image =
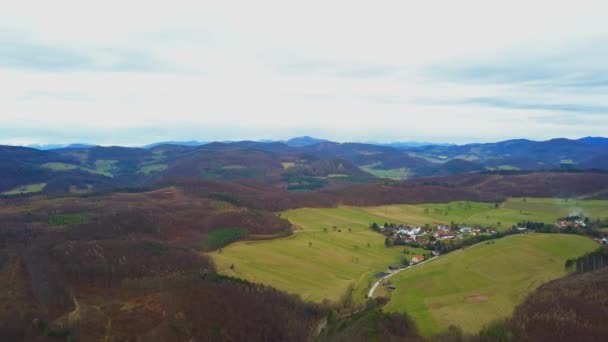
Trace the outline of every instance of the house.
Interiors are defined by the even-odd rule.
[[[399,228],[397,232],[398,235],[406,235],[415,236],[421,234],[422,230],[422,228],[420,227],[401,227],[403,228]]]
[[[453,239],[457,237],[457,234],[454,232],[444,232],[440,235],[436,237],[440,240]]]
[[[424,256],[420,255],[415,255],[417,256],[413,256],[411,260],[411,263],[414,264],[421,262],[425,260]]]
[[[474,230],[472,228],[468,227],[462,227],[458,230],[462,233],[470,233]]]
[[[389,285],[388,288],[389,291],[393,291],[396,290],[396,286],[392,285]]]
[[[491,234],[497,234],[497,230],[495,229],[490,229],[489,232]]]
[[[435,224],[437,225],[437,230],[442,231],[448,231],[449,229],[450,228],[445,225],[440,223]]]
[[[527,228],[525,227],[517,227],[516,229],[521,232],[523,232],[527,230]]]

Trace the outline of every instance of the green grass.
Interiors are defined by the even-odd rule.
[[[408,168],[388,169],[374,169],[375,165],[367,165],[365,166],[361,166],[360,169],[366,172],[371,174],[376,177],[380,178],[384,178],[396,180],[403,180],[408,178],[409,172]]]
[[[164,164],[152,164],[141,167],[139,173],[142,173],[146,175],[151,175],[149,174],[160,172],[166,169],[167,169],[168,165]]]
[[[239,239],[239,238],[246,237],[249,233],[247,229],[243,228],[226,228],[215,230],[209,233],[206,243],[209,249],[216,249],[224,246]]]
[[[226,178],[230,179],[241,178],[245,178],[258,177],[262,173],[258,170],[239,165],[228,165],[213,169],[206,170],[201,173],[201,178],[205,180],[223,179]]]
[[[384,310],[388,312],[404,311],[413,317],[421,331],[425,335],[431,335],[446,329],[450,325],[457,325],[467,332],[476,332],[486,324],[494,320],[510,315],[515,307],[524,300],[527,294],[542,284],[565,275],[564,260],[584,254],[597,248],[597,244],[590,239],[582,236],[559,234],[537,234],[533,233],[511,236],[496,240],[492,243],[483,243],[445,255],[428,263],[401,273],[390,280],[398,289],[391,293],[391,300]]]
[[[502,230],[507,229],[521,221],[533,221],[549,223],[554,223],[557,218],[573,214],[580,214],[594,218],[608,218],[608,201],[602,200],[575,200],[524,198],[511,198],[497,208],[493,204],[461,201],[442,204],[403,205],[394,205],[374,207],[365,207],[359,209],[372,214],[386,217],[390,220],[401,221],[417,225],[431,224],[435,222],[449,223],[453,221],[460,224],[488,226]]]
[[[104,176],[109,177],[114,177],[111,173],[104,171],[83,167],[71,164],[65,163],[52,162],[50,163],[46,163],[42,165],[42,167],[58,172],[74,170],[79,170],[90,173]]]
[[[112,170],[115,169],[116,165],[118,161],[116,160],[104,160],[100,159],[95,161],[96,172],[97,171],[101,173],[111,174]]]
[[[336,208],[332,209],[302,209],[285,212],[281,214],[301,229],[290,237],[272,240],[236,243],[224,248],[221,253],[215,252],[211,254],[220,273],[270,285],[287,292],[298,294],[304,299],[319,302],[326,298],[336,301],[344,294],[350,284],[355,285],[355,301],[362,302],[367,289],[372,280],[372,275],[385,270],[391,264],[399,263],[404,255],[403,247],[385,248],[383,236],[370,230],[368,225],[375,219],[381,219],[353,208]],[[332,226],[337,226],[342,232],[333,231]],[[230,269],[231,264],[235,265],[234,269]]]
[[[284,170],[291,168],[295,166],[295,163],[291,162],[283,162],[281,163],[283,168],[284,169],[286,169]]]
[[[328,173],[327,178],[342,178],[349,177],[349,175],[347,174],[333,173],[334,174],[329,174]]]
[[[33,184],[23,185],[13,189],[3,192],[2,191],[2,195],[10,196],[15,195],[31,193],[35,193],[43,191],[47,184],[45,183],[36,183],[38,184]]]
[[[89,216],[84,214],[54,214],[49,217],[49,224],[52,226],[62,226],[67,225],[78,224],[86,222],[89,220]]]
[[[487,167],[488,170],[493,171],[499,170],[500,171],[511,171],[520,170],[520,168],[510,165],[500,165],[500,166],[493,168],[495,167]]]
[[[238,165],[234,164],[235,165],[226,165],[221,167],[222,170],[239,170],[246,169],[246,167],[242,165]]]
[[[608,201],[588,201],[541,199],[510,199],[496,209],[494,204],[462,201],[443,204],[397,205],[369,207],[309,208],[288,211],[280,214],[298,228],[293,236],[273,240],[235,243],[223,249],[221,255],[215,251],[212,255],[221,273],[273,286],[287,292],[301,295],[303,299],[320,302],[324,299],[337,300],[346,290],[351,283],[355,285],[355,301],[362,301],[374,274],[386,270],[388,265],[399,263],[404,256],[410,258],[414,254],[420,254],[421,250],[413,250],[405,256],[402,247],[385,248],[384,236],[372,231],[368,227],[373,222],[380,224],[387,222],[419,225],[432,224],[436,222],[476,224],[491,226],[505,230],[522,220],[541,221],[552,224],[557,218],[579,210],[591,217],[608,218]],[[334,225],[343,231],[339,232],[333,230]],[[228,267],[232,264],[236,265],[234,271]],[[558,266],[563,267],[563,262]]]

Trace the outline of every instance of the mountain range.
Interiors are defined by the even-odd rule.
[[[608,170],[608,138],[591,137],[574,140],[560,138],[546,141],[536,141],[521,139],[491,143],[459,145],[390,146],[365,143],[340,143],[309,137],[299,137],[284,141],[203,142],[197,141],[155,143],[141,148],[113,146],[107,147],[78,144],[44,150],[24,147],[0,146],[0,168],[3,176],[0,180],[0,193],[15,194],[40,191],[53,192],[83,192],[110,188],[140,186],[186,179],[219,180],[251,180],[294,191],[304,191],[335,187],[346,184],[372,182],[380,178],[398,181],[415,178],[481,172],[508,172],[550,170]]]

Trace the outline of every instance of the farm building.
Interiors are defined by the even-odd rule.
[[[414,264],[421,262],[425,260],[424,256],[420,255],[415,255],[417,256],[412,257],[411,262]]]

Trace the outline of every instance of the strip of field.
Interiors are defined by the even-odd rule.
[[[533,233],[505,237],[488,243],[483,243],[442,256],[422,267],[413,268],[394,276],[390,281],[397,289],[388,295],[392,298],[384,311],[403,311],[411,315],[424,335],[431,335],[445,329],[450,325],[457,325],[467,332],[476,332],[484,325],[496,319],[510,315],[517,304],[521,303],[527,294],[542,284],[565,275],[564,263],[567,259],[578,256],[597,248],[597,244],[590,239],[582,236],[561,234],[539,234]]]
[[[9,196],[23,194],[40,192],[43,191],[47,184],[45,183],[41,183],[37,184],[32,184],[20,186],[19,187],[0,193],[3,195]]]
[[[105,161],[101,165],[100,163],[101,169],[93,169],[65,163],[53,162],[43,164],[42,167],[58,172],[74,170],[78,170],[90,173],[92,174],[96,174],[108,177],[113,177],[112,173],[111,173],[106,170],[114,164],[109,161]]]
[[[452,222],[469,225],[479,225],[487,227],[494,227],[500,229],[507,229],[523,221],[532,221],[550,223],[554,223],[557,218],[572,215],[582,215],[594,218],[608,218],[608,201],[602,200],[577,200],[524,198],[512,198],[497,207],[493,204],[474,202],[465,202],[461,201],[442,204],[403,205],[393,205],[361,208],[359,209],[371,214],[386,217],[395,222],[406,222],[417,225],[431,224],[435,222],[448,223]]]

